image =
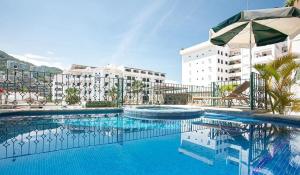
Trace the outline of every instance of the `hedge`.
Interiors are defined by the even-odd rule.
[[[91,102],[87,102],[86,105],[87,108],[91,108],[102,107],[116,107],[116,104],[114,102],[108,101],[89,101]]]

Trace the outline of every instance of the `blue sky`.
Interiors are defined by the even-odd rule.
[[[19,58],[38,64],[52,65],[67,68],[73,63],[95,66],[100,66],[108,64],[117,64],[155,70],[168,73],[166,78],[181,81],[181,58],[179,54],[180,49],[199,43],[208,39],[208,29],[238,12],[247,8],[247,0],[138,0],[25,0],[0,0],[0,49]],[[284,4],[283,0],[249,0],[249,9],[279,7]]]

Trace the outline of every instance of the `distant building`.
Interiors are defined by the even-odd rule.
[[[121,80],[120,78],[123,78],[123,88],[126,89],[130,89],[133,85],[136,80],[144,84],[144,88],[143,95],[147,96],[153,93],[153,89],[150,89],[150,84],[160,83],[164,83],[165,81],[166,74],[164,73],[148,70],[129,67],[119,66],[113,65],[109,65],[102,67],[92,67],[80,65],[73,65],[70,69],[63,72],[64,73],[53,77],[53,93],[54,99],[60,100],[66,95],[65,90],[69,88],[77,88],[80,92],[81,101],[90,101],[109,100],[109,91],[113,88],[117,88]],[[127,96],[130,101],[131,97],[130,94]],[[130,93],[130,90],[126,91]]]
[[[11,69],[26,70],[30,70],[30,65],[25,63],[19,62],[21,61],[7,60],[6,65],[7,63],[7,69]]]

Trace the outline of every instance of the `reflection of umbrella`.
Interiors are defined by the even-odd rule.
[[[211,31],[210,41],[214,44],[220,46],[224,46],[226,45],[232,48],[250,48],[250,76],[252,71],[252,48],[254,45],[259,46],[263,46],[280,42],[285,41],[289,36],[292,40],[300,31],[300,10],[294,7],[285,7],[283,8],[275,8],[269,9],[255,10],[243,11],[224,21],[215,27],[212,28]]]

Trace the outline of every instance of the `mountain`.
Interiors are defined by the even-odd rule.
[[[58,73],[62,73],[62,70],[56,67],[41,66],[37,66],[31,63],[24,61],[18,59],[0,50],[0,71],[3,70],[7,69],[7,61],[14,61],[20,64],[23,64],[25,68],[25,71],[29,71],[30,70],[40,72]]]

